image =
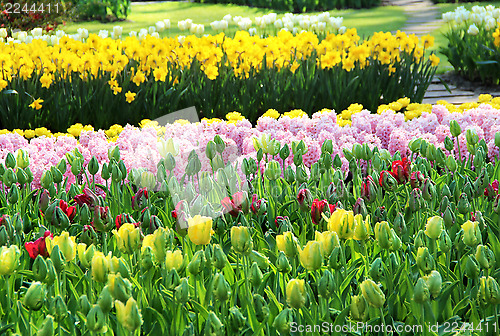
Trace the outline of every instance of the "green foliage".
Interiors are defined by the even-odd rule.
[[[130,13],[131,9],[131,0],[77,0],[76,4],[78,11],[78,15],[77,19],[82,20],[95,20],[106,21],[125,20]]]

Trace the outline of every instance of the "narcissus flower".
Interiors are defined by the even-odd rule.
[[[136,93],[131,93],[133,92],[128,91],[125,95],[127,103],[130,103],[134,101],[136,96]]]
[[[41,104],[45,101],[42,99],[36,99],[33,103],[28,106],[32,108],[33,109],[34,109],[38,110],[42,108],[42,105]]]

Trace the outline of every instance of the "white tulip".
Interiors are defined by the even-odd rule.
[[[35,28],[31,30],[31,35],[34,36],[42,36],[43,32],[43,29],[38,27],[39,28]]]
[[[468,34],[472,35],[476,35],[480,32],[479,31],[478,27],[474,24],[470,25],[467,31]]]
[[[338,30],[339,35],[340,34],[344,34],[345,33],[347,28],[345,26],[341,26]]]
[[[0,28],[0,37],[2,38],[6,38],[7,36],[7,29],[5,28]]]
[[[62,30],[58,30],[56,31],[56,35],[58,38],[62,38],[65,34],[66,35],[64,31]]]
[[[98,34],[98,36],[104,39],[108,37],[109,32],[106,30],[100,30]]]
[[[182,35],[179,35],[177,38],[179,43],[182,45],[183,44],[186,37]]]
[[[224,20],[228,22],[231,21],[232,17],[230,14],[228,14],[224,16],[223,19]]]
[[[123,32],[123,27],[119,26],[114,26],[113,29],[114,35],[117,36],[121,36]]]
[[[256,35],[257,31],[256,28],[250,28],[248,31],[250,36],[252,36]]]
[[[154,26],[150,26],[148,29],[149,34],[154,34],[152,33],[156,32],[156,27]]]
[[[156,30],[159,32],[161,32],[165,30],[165,23],[162,21],[158,21],[157,23],[156,21],[155,27],[156,25]]]
[[[284,26],[284,25],[281,19],[279,19],[274,22],[274,26],[278,29],[283,28]]]
[[[129,31],[129,36],[132,37],[137,37],[137,32],[135,31],[131,31],[130,33]]]

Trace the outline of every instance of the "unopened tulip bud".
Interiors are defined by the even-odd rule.
[[[47,265],[47,264],[44,258],[39,254],[35,259],[32,269],[34,278],[38,281],[42,281],[46,278],[48,270]]]
[[[381,248],[385,249],[389,249],[390,247],[390,243],[389,241],[391,237],[391,229],[389,225],[386,221],[381,221],[383,222],[378,222],[375,226],[374,233],[375,231],[375,238]]]
[[[109,269],[109,263],[107,258],[105,257],[103,253],[99,251],[95,251],[92,257],[91,266],[91,272],[92,276],[95,281],[103,283],[107,281],[108,277]]]
[[[376,223],[380,222],[387,221],[387,211],[386,211],[384,206],[383,206],[376,208],[373,217],[373,222]]]
[[[59,273],[63,270],[66,265],[66,260],[58,245],[55,245],[52,250],[50,254],[50,257],[57,272]]]
[[[493,252],[488,246],[482,245],[478,245],[476,251],[475,257],[479,264],[483,269],[489,269],[494,267],[496,262],[494,253]]]
[[[416,262],[418,267],[423,273],[427,274],[431,272],[434,269],[435,263],[434,259],[430,253],[427,247],[419,247],[417,251],[417,253]]]
[[[435,187],[430,178],[426,178],[423,183],[422,190],[422,196],[425,200],[429,201],[435,197],[436,191]]]
[[[114,301],[108,286],[105,286],[101,292],[97,301],[97,303],[105,314],[109,313],[113,307]],[[90,303],[88,307],[89,311],[90,309]],[[85,298],[86,300],[86,295]]]
[[[439,211],[442,213],[444,213],[446,209],[449,205],[449,198],[446,196],[444,196],[441,201],[440,205],[439,206]]]
[[[32,282],[25,295],[23,301],[23,305],[30,310],[37,311],[41,309],[45,300],[46,292],[41,282]]]
[[[412,172],[412,173],[410,177],[410,186],[411,184],[412,189],[417,188],[421,188],[425,179],[424,175],[423,175],[420,171]]]
[[[364,240],[368,239],[371,233],[371,228],[370,217],[368,214],[365,220],[363,220],[363,216],[359,214],[354,216],[354,237],[352,237],[356,240]]]
[[[171,268],[173,269],[169,270],[166,276],[164,281],[165,287],[166,288],[169,290],[174,290],[180,283],[180,277],[176,269],[175,268]]]
[[[394,223],[393,225],[395,230],[398,235],[403,235],[405,232],[406,234],[407,228],[406,223],[403,214],[400,212],[398,212],[394,221]]]
[[[51,259],[50,258],[46,260],[47,266],[47,275],[44,281],[44,283],[49,284],[47,285],[52,285],[57,277],[57,273],[55,268]]]
[[[229,297],[230,292],[231,288],[228,283],[224,277],[222,273],[218,273],[215,275],[214,282],[214,293],[213,293],[215,297],[218,301],[226,301]]]
[[[424,281],[425,280],[432,298],[436,298],[441,293],[442,285],[442,279],[441,275],[438,271],[434,270],[428,275],[423,277]]]
[[[90,331],[95,332],[103,332],[107,331],[106,323],[106,319],[104,314],[101,308],[97,305],[98,304],[94,305],[92,309],[88,312],[86,320],[86,326]]]
[[[377,197],[377,188],[375,182],[371,176],[369,174],[369,176],[365,178],[363,182],[361,184],[361,196],[366,202],[371,203],[375,201]]]
[[[457,137],[462,133],[461,128],[457,121],[455,120],[451,120],[449,124],[450,124],[450,132],[453,137]]]
[[[496,305],[500,303],[500,287],[498,283],[492,276],[484,277],[484,276],[480,279],[480,283],[478,295],[485,303],[489,304]]]
[[[439,248],[443,253],[447,253],[451,250],[452,244],[451,240],[446,230],[443,230],[439,238],[438,243]]]
[[[228,319],[230,330],[235,334],[239,334],[239,331],[245,326],[246,322],[246,318],[245,318],[237,307],[233,307],[229,309],[229,314]]]
[[[53,336],[54,334],[54,320],[52,316],[51,315],[47,315],[41,325],[37,332],[36,336]]]
[[[368,316],[368,305],[363,295],[356,295],[351,298],[350,310],[351,318],[356,321],[360,321],[362,322],[366,320]]]
[[[7,198],[9,202],[10,205],[16,204],[19,199],[19,189],[17,185],[16,184],[12,184],[10,189],[7,194]]]
[[[422,192],[420,189],[416,188],[412,190],[412,191],[410,194],[409,203],[409,207],[412,212],[416,212],[417,211],[421,208],[422,204],[421,205]]]
[[[477,279],[477,276],[478,278],[480,272],[480,268],[478,262],[474,256],[473,255],[469,255],[465,267],[465,276],[471,279]]]
[[[188,265],[188,272],[196,276],[197,275],[204,269],[205,259],[203,251],[202,252],[201,250],[196,252]]]
[[[384,266],[384,265],[381,258],[377,257],[372,263],[369,270],[369,274],[372,279],[377,282],[378,282],[383,278],[385,273]]]
[[[446,160],[446,165],[448,169],[452,172],[455,172],[457,168],[457,163],[454,157],[455,156],[448,156]]]
[[[53,305],[54,305],[52,310],[54,316],[57,321],[61,321],[68,316],[68,309],[66,304],[63,299],[60,295],[57,295],[54,301]]]
[[[257,263],[255,262],[254,261],[250,269],[249,275],[248,275],[250,283],[257,289],[260,285],[262,283],[263,275]]]
[[[299,208],[303,211],[307,211],[312,208],[311,207],[313,200],[313,198],[311,192],[307,189],[300,189],[297,195],[297,200],[299,204]]]
[[[426,282],[423,278],[419,278],[416,285],[414,289],[414,299],[416,303],[422,304],[430,300],[430,292],[428,286]]]
[[[153,258],[153,250],[150,246],[146,246],[142,248],[140,256],[140,266],[143,271],[146,271],[150,269],[154,266]]]
[[[293,279],[288,282],[286,288],[286,292],[287,302],[290,307],[298,309],[304,306],[306,300],[305,281],[297,279]]]
[[[383,292],[379,286],[371,279],[367,279],[362,282],[360,286],[361,290],[363,296],[370,306],[377,308],[382,308],[385,302],[385,296]]]
[[[367,209],[364,201],[363,198],[359,197],[353,207],[353,211],[354,215],[358,215],[359,214],[363,216],[364,219],[368,214],[368,210]]]
[[[179,285],[175,288],[175,297],[178,302],[182,303],[186,303],[189,299],[189,288],[188,279],[186,278],[182,278]]]
[[[132,293],[132,286],[129,280],[122,277],[120,273],[115,273],[117,274],[110,273],[108,277],[108,287],[111,294],[117,301],[126,302],[131,297]]]

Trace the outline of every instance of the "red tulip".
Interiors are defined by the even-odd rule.
[[[325,200],[314,199],[312,203],[311,210],[311,216],[312,222],[316,225],[317,225],[321,222],[322,218],[322,214],[325,210],[326,209],[330,209],[328,202]]]
[[[35,259],[38,255],[42,255],[43,257],[47,257],[50,255],[49,254],[46,247],[45,238],[49,236],[53,239],[53,235],[49,230],[45,231],[43,236],[39,238],[32,242],[27,242],[25,243],[25,247],[29,254],[30,258]]]
[[[74,206],[69,206],[68,203],[63,200],[60,200],[59,205],[59,206],[63,212],[67,215],[70,221],[72,221],[76,214],[76,207]]]
[[[399,184],[403,184],[407,182],[409,180],[410,176],[410,170],[411,162],[405,158],[401,159],[403,160],[397,160],[392,162],[392,170],[391,174],[395,177]]]
[[[499,189],[499,181],[497,180],[495,180],[485,188],[484,193],[485,196],[491,199],[495,198],[496,195],[498,195]]]

